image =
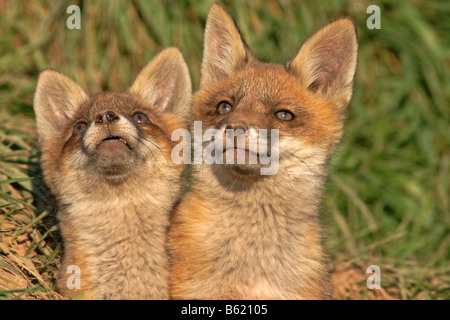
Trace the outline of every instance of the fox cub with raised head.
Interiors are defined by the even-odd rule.
[[[185,127],[184,113],[190,108],[191,84],[188,68],[180,51],[175,48],[168,48],[159,53],[140,73],[127,93],[101,93],[90,97],[74,82],[62,74],[52,70],[45,70],[39,76],[34,101],[34,105],[42,157],[42,164],[45,180],[57,200],[59,222],[64,241],[64,255],[57,282],[60,292],[71,297],[83,294],[85,299],[168,299],[168,278],[167,231],[170,213],[181,192],[180,178],[184,166],[172,164],[170,155],[174,144],[171,140],[172,130]]]
[[[169,233],[169,246],[171,255],[170,294],[174,299],[325,299],[330,297],[331,289],[327,257],[324,251],[318,217],[318,210],[327,173],[327,162],[342,134],[344,111],[350,100],[357,59],[357,35],[353,22],[346,18],[337,20],[325,26],[307,40],[293,59],[285,65],[259,62],[251,53],[232,18],[224,8],[214,3],[208,13],[205,31],[200,86],[192,101],[195,120],[202,121],[202,130],[216,129],[223,134],[223,156],[231,150],[230,162],[195,165],[192,188],[175,208]],[[229,129],[246,133],[244,146],[236,147],[235,140],[226,138]],[[277,163],[273,174],[261,174],[261,169],[269,167],[260,151]],[[279,133],[276,142],[275,135],[262,136],[260,128]],[[249,143],[248,131],[259,138],[258,145]],[[250,156],[256,157],[256,163],[249,163]]]

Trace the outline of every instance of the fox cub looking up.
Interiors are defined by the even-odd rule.
[[[191,83],[188,69],[180,51],[175,48],[168,48],[155,57],[141,72],[127,93],[101,93],[89,98],[82,89],[70,79],[58,72],[50,70],[43,71],[38,80],[34,103],[40,145],[42,152],[42,166],[45,179],[58,203],[58,217],[64,241],[65,252],[57,285],[62,293],[73,297],[82,293],[86,299],[168,299],[168,263],[166,235],[171,211],[180,194],[180,178],[184,166],[172,164],[170,155],[174,144],[171,140],[172,131],[185,126],[182,115],[188,110],[191,98]],[[81,282],[79,286],[69,278],[78,268]]]
[[[193,100],[194,120],[202,120],[202,130],[219,129],[225,136],[225,130],[246,131],[254,129],[278,130],[279,140],[276,148],[260,135],[259,148],[245,140],[245,146],[239,148],[224,137],[223,151],[231,150],[234,159],[242,163],[208,164],[195,165],[192,188],[175,208],[169,233],[169,246],[172,259],[170,281],[170,295],[176,299],[322,299],[330,297],[331,289],[318,219],[318,209],[327,172],[327,162],[342,134],[344,111],[351,97],[357,57],[357,37],[354,24],[348,19],[340,19],[325,26],[307,40],[293,59],[285,65],[260,62],[252,55],[230,15],[217,3],[210,7],[206,23],[200,87]],[[261,157],[260,150],[278,156],[278,171],[273,174],[260,175],[260,169],[266,165],[260,161],[256,163],[241,162],[251,155]]]

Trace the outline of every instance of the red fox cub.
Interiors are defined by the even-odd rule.
[[[57,283],[60,292],[73,297],[84,293],[84,299],[168,299],[168,278],[167,231],[170,213],[181,192],[180,182],[183,166],[173,164],[170,155],[174,144],[171,140],[172,131],[185,126],[183,116],[189,107],[191,96],[191,83],[188,69],[180,51],[175,48],[168,48],[155,57],[141,72],[127,93],[101,93],[89,98],[78,85],[62,74],[52,70],[44,70],[39,77],[34,100],[34,106],[42,156],[42,166],[45,179],[58,203],[58,217],[64,241],[65,252]]]
[[[169,247],[171,256],[170,293],[173,299],[328,299],[332,291],[318,218],[318,209],[327,173],[328,160],[342,135],[344,111],[350,100],[357,59],[357,38],[355,26],[350,19],[341,19],[327,25],[307,40],[295,57],[285,65],[259,62],[251,53],[230,15],[219,4],[213,4],[208,13],[205,31],[200,87],[193,100],[193,113],[196,121],[202,121],[203,131],[213,129],[228,135],[228,130],[247,132],[252,130],[260,140],[257,147],[248,142],[250,135],[245,134],[244,145],[238,148],[233,142],[237,139],[222,138],[224,156],[231,151],[230,162],[194,165],[193,182],[190,190],[175,208],[169,233]],[[276,170],[263,174],[261,169],[269,167],[260,151],[276,160]],[[279,135],[261,136],[262,128]],[[256,163],[248,163],[250,156],[257,157]]]

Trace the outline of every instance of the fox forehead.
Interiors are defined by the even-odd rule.
[[[288,72],[284,66],[272,63],[255,63],[247,66],[224,79],[208,90],[213,93],[211,98],[229,95],[237,100],[250,100],[259,101],[265,104],[274,104],[283,103],[281,104],[298,103],[308,95],[308,92],[302,88],[300,83]]]
[[[308,92],[302,88],[298,80],[288,72],[284,66],[276,64],[270,64],[259,63],[249,66],[236,74],[235,81],[241,83],[243,91],[249,100],[255,100],[260,102],[264,105],[274,106],[279,105],[304,105],[307,99]]]
[[[275,108],[278,106],[284,106],[299,107],[306,106],[311,99],[312,94],[302,87],[301,83],[282,65],[271,63],[262,63],[258,62],[246,66],[232,74],[216,84],[200,92],[196,97],[196,101],[201,100],[207,104],[214,105],[223,100],[229,101],[237,104],[241,102],[245,103],[249,107],[259,109]]]
[[[109,92],[105,93],[100,93],[92,97],[85,102],[81,105],[78,111],[78,117],[85,117],[92,120],[94,118],[99,114],[108,111],[113,111],[120,114],[129,115],[138,110],[144,110],[151,111],[151,107],[129,94],[127,93],[120,93]]]

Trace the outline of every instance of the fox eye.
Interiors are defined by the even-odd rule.
[[[81,135],[82,134],[86,131],[87,127],[87,123],[84,121],[80,121],[74,126],[73,133],[77,135]]]
[[[231,104],[225,101],[223,101],[219,103],[216,109],[216,114],[219,115],[224,115],[229,113],[232,109],[232,108]]]
[[[150,121],[146,115],[140,112],[137,112],[133,114],[132,118],[136,123],[141,124],[149,124],[150,122]]]
[[[274,115],[280,120],[285,121],[289,121],[293,119],[294,117],[294,115],[289,111],[285,110],[281,110],[274,113]]]

